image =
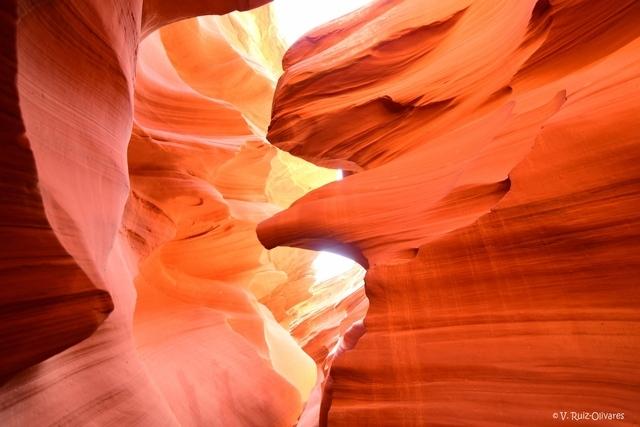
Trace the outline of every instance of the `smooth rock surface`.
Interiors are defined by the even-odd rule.
[[[353,254],[368,270],[365,280],[370,306],[364,322],[366,331],[354,348],[336,357],[323,401],[322,426],[505,425],[557,425],[551,414],[562,410],[624,412],[624,419],[610,422],[618,426],[638,424],[640,331],[639,247],[640,219],[640,133],[636,125],[640,117],[640,6],[637,2],[539,1],[479,1],[382,1],[312,32],[287,52],[268,136],[272,144],[315,163],[352,170],[353,174],[305,195],[291,207],[258,225],[259,238],[268,247],[283,245],[311,248],[332,243]]]

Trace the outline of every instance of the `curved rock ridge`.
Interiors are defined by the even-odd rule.
[[[3,71],[0,75],[2,91],[2,114],[0,118],[0,131],[2,135],[2,161],[0,187],[3,208],[0,212],[2,232],[0,277],[3,284],[0,290],[0,352],[2,359],[0,366],[0,383],[4,383],[12,374],[55,354],[90,335],[114,308],[108,292],[97,288],[61,245],[48,223],[38,185],[35,161],[25,134],[24,124],[21,117],[16,79],[17,68],[16,30],[17,10],[14,4],[5,1],[0,8]]]
[[[554,425],[553,412],[576,410],[624,413],[615,425],[637,425],[640,381],[636,355],[640,354],[640,292],[636,279],[640,271],[640,179],[640,134],[636,125],[640,116],[640,4],[636,2],[450,0],[434,2],[388,0],[373,5],[311,32],[288,51],[283,62],[285,71],[277,86],[268,139],[276,146],[315,163],[352,171],[346,178],[313,191],[258,226],[259,239],[269,248],[281,245],[308,248],[337,246],[369,268],[365,280],[370,306],[364,322],[366,331],[353,349],[340,353],[332,366],[322,406],[321,425],[339,426],[478,425]]]
[[[335,171],[316,167],[275,148],[264,139],[283,46],[267,7],[240,14],[182,20],[191,16],[248,9],[267,2],[162,2],[120,1],[108,4],[95,1],[44,2],[4,2],[2,8],[3,35],[2,131],[9,143],[3,149],[3,263],[0,275],[5,279],[0,306],[2,354],[0,425],[40,425],[44,420],[55,425],[170,425],[289,426],[296,423],[306,401],[312,401],[317,414],[322,381],[346,331],[363,317],[367,307],[362,287],[364,271],[358,267],[324,282],[313,278],[314,252],[290,248],[264,249],[255,235],[256,224],[278,212],[309,191],[336,179]]]

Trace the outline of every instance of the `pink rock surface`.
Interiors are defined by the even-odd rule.
[[[283,50],[272,29],[270,9],[255,11],[255,19],[209,17],[178,22],[154,32],[161,26],[195,15],[253,8],[264,2],[185,2],[171,6],[165,2],[70,2],[3,4],[2,15],[6,36],[3,40],[3,133],[7,140],[2,170],[3,230],[1,314],[2,366],[0,396],[0,425],[62,424],[288,426],[296,422],[320,372],[329,367],[329,353],[345,329],[365,314],[339,305],[336,295],[355,292],[363,302],[361,271],[350,272],[332,289],[309,277],[314,254],[296,249],[265,250],[256,237],[255,226],[309,190],[334,179],[335,172],[321,169],[280,152],[264,140],[275,78],[249,65],[251,54],[271,63]],[[195,66],[205,58],[216,66],[204,73]],[[257,50],[239,41],[248,34],[255,35]],[[314,347],[313,358],[301,349],[307,344]],[[200,33],[202,44],[186,45]],[[282,299],[273,297],[274,290],[286,291]]]

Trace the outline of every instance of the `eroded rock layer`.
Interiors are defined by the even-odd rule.
[[[350,170],[354,174],[314,191],[258,227],[260,240],[268,247],[283,245],[312,248],[330,245],[340,247],[369,268],[365,283],[371,306],[365,320],[366,332],[354,348],[337,357],[325,395],[322,424],[336,425],[554,425],[553,413],[562,410],[592,410],[626,414],[616,425],[638,424],[640,331],[640,290],[637,278],[640,273],[640,133],[637,127],[640,117],[640,4],[635,1],[381,1],[310,33],[285,54],[285,73],[279,81],[268,138],[275,145],[315,163]]]

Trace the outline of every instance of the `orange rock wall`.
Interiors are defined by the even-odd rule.
[[[273,144],[313,162],[352,170],[352,175],[314,191],[258,227],[260,240],[268,247],[283,245],[312,248],[328,244],[339,245],[369,267],[365,280],[370,307],[364,322],[366,332],[354,348],[336,357],[323,404],[322,424],[331,426],[486,425],[557,425],[552,412],[575,410],[625,412],[625,418],[614,425],[637,425],[640,382],[639,275],[640,135],[637,126],[640,115],[640,6],[639,2],[539,1],[383,1],[312,32],[286,52],[285,72],[278,85],[268,137]]]

